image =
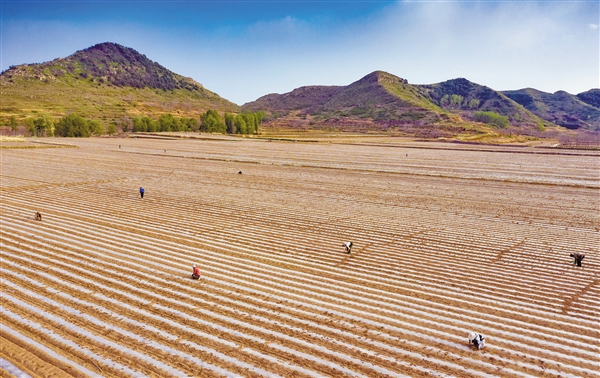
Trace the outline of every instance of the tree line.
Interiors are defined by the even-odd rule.
[[[105,128],[103,124],[96,120],[88,120],[76,114],[70,114],[56,120],[48,116],[32,117],[24,119],[21,124],[32,136],[47,136],[70,137],[89,137],[93,135],[100,135],[107,134],[111,135],[116,133],[116,126],[112,123]],[[8,125],[14,134],[19,128],[19,124],[15,116],[11,116],[8,121]]]
[[[161,132],[184,131],[191,131],[195,132],[199,130],[199,124],[197,119],[184,117],[177,118],[170,114],[162,114],[158,120],[154,120],[147,116],[141,117],[135,117],[132,119],[121,121],[121,127],[124,132],[130,131],[135,132]]]
[[[122,131],[143,132],[185,131],[228,134],[257,134],[261,123],[264,118],[264,112],[260,111],[256,112],[249,112],[238,114],[226,113],[222,116],[217,110],[209,109],[197,119],[184,117],[178,118],[168,114],[161,115],[158,120],[153,120],[147,116],[134,118],[130,120],[125,120],[121,122]]]
[[[27,118],[19,123],[15,116],[11,116],[6,124],[10,127],[13,132],[17,131],[20,123],[33,136],[85,137],[95,135],[116,134],[118,125],[125,132],[174,132],[183,131],[231,134],[258,134],[259,126],[264,118],[264,111],[249,112],[238,114],[226,113],[222,116],[218,111],[211,109],[200,115],[199,119],[186,117],[176,117],[170,114],[164,114],[155,120],[147,116],[130,118],[124,116],[119,122],[111,123],[106,127],[99,121],[86,119],[78,114],[70,114],[56,120],[48,116],[32,117]]]
[[[214,110],[208,110],[201,118],[203,126],[206,125],[206,132],[215,132],[233,134],[257,134],[261,123],[265,116],[263,111],[240,113],[242,114],[225,113],[223,118]]]

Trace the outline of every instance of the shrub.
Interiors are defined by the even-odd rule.
[[[507,116],[502,116],[494,112],[488,111],[479,111],[475,113],[473,119],[476,121],[486,123],[500,128],[504,128],[508,126],[509,122]]]
[[[543,132],[547,129],[546,128],[542,122],[541,121],[537,121],[536,123],[539,131],[542,132]]]
[[[92,135],[100,135],[104,134],[104,128],[103,126],[99,121],[95,120],[89,120],[88,123],[88,127]]]
[[[29,118],[25,120],[25,124],[28,130],[32,136],[52,136],[52,130],[53,122],[51,118],[42,116],[37,118]]]
[[[91,134],[89,122],[82,117],[78,115],[74,114],[69,114],[58,121],[55,125],[55,130],[54,132],[55,136],[68,137],[89,137]]]

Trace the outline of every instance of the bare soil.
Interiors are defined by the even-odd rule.
[[[600,152],[523,147],[428,143],[396,138],[324,135],[292,141],[236,138],[164,139],[137,138],[35,139],[54,148],[3,148],[0,193],[0,292],[0,357],[30,376],[275,377],[600,377],[600,260]],[[466,341],[469,331],[479,332],[487,339],[484,350],[470,349]],[[582,268],[572,265],[571,252],[586,254]],[[201,267],[201,280],[190,279],[194,263]],[[343,242],[353,241],[352,254],[344,253]],[[13,376],[5,370],[0,370],[2,378]],[[43,221],[33,220],[39,210]]]

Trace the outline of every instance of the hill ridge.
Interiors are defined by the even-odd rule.
[[[376,122],[409,123],[416,125],[471,122],[476,111],[494,111],[507,116],[513,125],[537,129],[542,125],[552,126],[552,123],[543,120],[501,93],[463,78],[452,79],[441,83],[426,85],[410,85],[407,80],[379,69],[348,85],[337,87],[320,87],[321,91],[330,90],[326,99],[310,97],[315,91],[307,87],[301,87],[281,95],[273,94],[260,98],[255,102],[244,104],[242,108],[250,110],[262,109],[270,112],[272,104],[278,104],[277,112],[295,111],[313,116],[318,120],[326,120],[338,118],[361,119],[368,118]],[[297,101],[299,94],[303,94],[302,101]]]
[[[540,117],[567,128],[572,129],[600,130],[600,108],[584,101],[582,97],[587,99],[593,103],[594,95],[593,90],[587,92],[582,96],[578,95],[576,96],[562,90],[556,91],[552,93],[542,91],[532,88],[519,89],[521,90],[503,91],[502,93]],[[586,97],[589,92],[590,96]]]
[[[43,114],[53,117],[57,117],[74,112],[86,117],[116,122],[123,117],[132,117],[150,115],[156,117],[162,114],[171,113],[197,118],[199,114],[209,109],[238,112],[239,106],[223,98],[192,79],[175,73],[148,58],[134,49],[111,42],[103,42],[78,51],[69,56],[42,63],[26,64],[11,67],[0,74],[0,81],[5,96],[2,111],[3,119],[13,116],[21,118]]]
[[[102,42],[76,52],[65,58],[58,58],[48,62],[13,66],[0,74],[4,100],[0,115],[5,125],[10,117],[22,118],[41,115],[56,117],[75,112],[83,116],[115,122],[121,118],[148,115],[154,117],[173,112],[182,116],[197,117],[206,110],[215,109],[220,112],[265,111],[275,117],[292,113],[305,117],[310,116],[316,122],[350,120],[365,124],[386,123],[390,125],[409,124],[417,127],[452,123],[473,124],[474,114],[481,111],[497,113],[508,118],[512,126],[542,131],[545,126],[561,125],[573,129],[600,130],[600,89],[592,89],[575,96],[560,90],[550,95],[532,88],[515,91],[497,91],[461,77],[434,84],[410,84],[406,79],[381,70],[376,70],[347,85],[339,86],[305,85],[283,94],[270,93],[240,107],[205,88],[200,83],[171,71],[132,48],[112,42]]]

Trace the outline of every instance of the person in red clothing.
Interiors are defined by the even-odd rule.
[[[199,279],[201,274],[199,267],[198,268],[195,264],[193,267],[192,279]]]

